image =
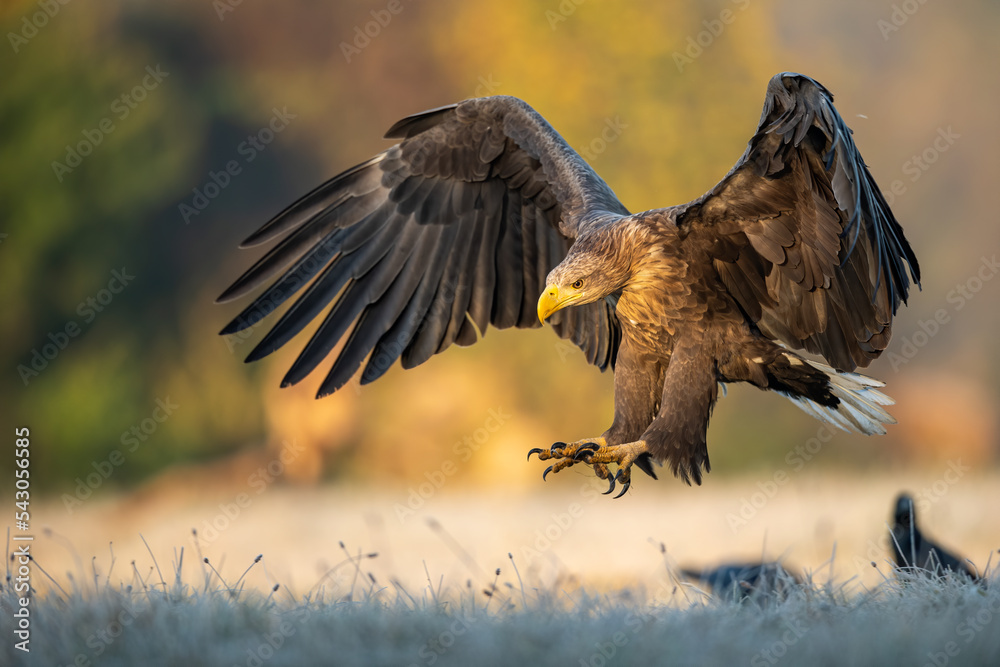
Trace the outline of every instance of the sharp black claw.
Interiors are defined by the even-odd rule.
[[[566,443],[562,442],[555,442],[550,448],[550,452],[554,452],[557,450],[562,449],[566,447]]]
[[[630,479],[625,480],[623,487],[619,493],[613,499],[617,499],[621,497],[627,492],[630,487]],[[622,476],[622,470],[619,470],[616,475],[615,480],[619,481]]]
[[[543,473],[543,480],[544,482],[548,474],[552,471],[553,467],[553,466],[550,465]]]
[[[583,456],[590,456],[593,451],[585,449],[580,449],[573,455],[573,459],[577,461],[581,461]]]
[[[610,483],[609,488],[607,491],[603,492],[603,495],[608,495],[612,493],[614,491],[616,483],[616,478],[614,477],[610,477]]]
[[[530,460],[530,456],[533,454],[540,454],[544,451],[543,450],[539,448],[533,448],[528,452],[527,456],[527,460]]]

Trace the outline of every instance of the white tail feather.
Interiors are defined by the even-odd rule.
[[[820,420],[833,425],[845,431],[870,435],[887,433],[884,424],[895,424],[896,420],[881,406],[894,405],[893,399],[874,388],[884,386],[884,382],[856,373],[841,372],[827,365],[813,360],[803,359],[806,363],[828,375],[832,394],[840,400],[840,404],[834,407],[824,406],[804,397],[785,394],[796,405],[808,414]]]

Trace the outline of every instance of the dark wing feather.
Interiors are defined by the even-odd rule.
[[[563,259],[580,230],[595,221],[628,214],[611,190],[544,120],[525,103],[509,96],[475,99],[411,116],[395,124],[386,135],[402,142],[330,180],[297,201],[248,238],[242,247],[277,242],[266,254],[218,298],[223,303],[265,288],[221,333],[230,334],[247,328],[302,292],[246,359],[258,360],[284,345],[332,303],[328,314],[284,379],[284,386],[302,380],[346,337],[318,394],[323,396],[342,387],[367,359],[361,380],[364,384],[380,377],[399,358],[404,367],[416,366],[453,344],[472,345],[489,327],[538,327],[535,305],[548,272]],[[558,312],[550,321],[559,335],[579,345],[591,363],[604,369],[613,364],[621,332],[610,300]]]
[[[906,271],[919,286],[919,266],[911,248],[853,142],[851,132],[834,107],[832,95],[820,84],[802,75],[783,72],[770,80],[759,126],[740,161],[716,187],[678,213],[677,222],[686,238],[704,245],[723,284],[765,335],[824,356],[836,368],[846,371],[867,365],[886,348],[891,334],[891,320],[901,302],[906,302],[910,285]]]

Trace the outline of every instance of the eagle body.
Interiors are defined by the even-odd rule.
[[[316,187],[249,237],[243,247],[272,243],[270,250],[218,298],[222,302],[258,294],[221,333],[232,334],[253,325],[294,295],[299,295],[248,356],[250,362],[278,350],[326,309],[324,319],[284,378],[283,385],[298,383],[329,355],[335,358],[317,396],[335,392],[359,371],[362,385],[377,379],[397,360],[408,369],[455,344],[471,345],[492,327],[532,328],[549,321],[556,333],[581,348],[590,364],[615,372],[615,418],[604,435],[531,451],[555,462],[545,474],[579,463],[590,465],[598,476],[628,488],[632,463],[654,476],[651,462],[666,463],[681,479],[698,483],[710,468],[705,434],[720,383],[744,382],[783,394],[811,414],[847,430],[880,434],[891,419],[878,381],[852,372],[877,358],[889,343],[892,316],[920,275],[916,258],[863,161],[827,90],[807,76],[783,72],[770,80],[758,129],[734,169],[702,197],[682,205],[631,214],[609,187],[539,114],[520,99],[502,96],[474,99],[404,118],[386,134],[400,143]],[[820,356],[830,365],[798,355],[798,349]]]

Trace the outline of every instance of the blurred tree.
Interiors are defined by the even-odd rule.
[[[908,379],[911,366],[933,366],[955,381],[974,376],[985,405],[996,403],[1000,358],[991,337],[998,323],[992,282],[960,311],[946,299],[952,285],[969,280],[982,256],[1000,245],[990,197],[997,135],[989,131],[1000,92],[981,64],[995,62],[997,6],[963,2],[961,12],[929,4],[886,40],[876,27],[891,9],[858,1],[813,7],[786,0],[768,6],[743,0],[597,2],[512,0],[506,4],[402,1],[399,12],[386,14],[387,3],[241,3],[224,12],[205,1],[70,3],[40,19],[37,1],[21,0],[0,5],[0,146],[0,301],[2,419],[33,427],[42,485],[63,492],[101,465],[135,427],[146,435],[107,484],[131,484],[173,463],[219,456],[249,445],[299,438],[311,449],[295,475],[313,480],[334,460],[339,474],[391,475],[418,479],[450,458],[466,464],[461,445],[499,408],[512,417],[458,474],[492,478],[498,457],[562,437],[591,436],[606,427],[611,409],[610,374],[600,375],[548,332],[491,332],[479,346],[451,351],[406,374],[396,370],[358,395],[353,387],[316,404],[317,377],[292,390],[278,390],[277,380],[293,358],[287,353],[248,368],[239,363],[253,341],[215,336],[231,312],[211,301],[257,255],[235,252],[235,243],[306,190],[389,145],[378,138],[395,120],[407,114],[476,95],[513,94],[530,102],[585,156],[633,211],[683,202],[704,193],[734,165],[757,121],[767,79],[781,69],[804,71],[830,86],[880,184],[901,180],[907,191],[892,204],[910,235],[929,280],[895,328],[903,340],[940,307],[953,318],[915,362],[898,369],[879,361],[870,372],[906,388],[916,405],[934,405],[934,387]],[[815,421],[750,390],[739,389],[718,408],[710,436],[716,470],[783,465],[785,454],[817,433]],[[905,450],[841,436],[822,455],[856,466]],[[931,145],[939,128],[952,126],[961,137],[916,183],[905,170],[908,161]],[[550,396],[570,390],[591,409],[581,419],[546,415],[539,409]],[[264,130],[277,112],[291,119],[251,161],[241,147]],[[983,460],[996,455],[997,417],[976,420]],[[162,425],[151,417],[166,398],[180,405]],[[206,205],[185,219],[181,206],[193,206],[200,192]],[[948,225],[948,243],[939,243],[940,219]],[[220,176],[234,160],[239,173]]]

